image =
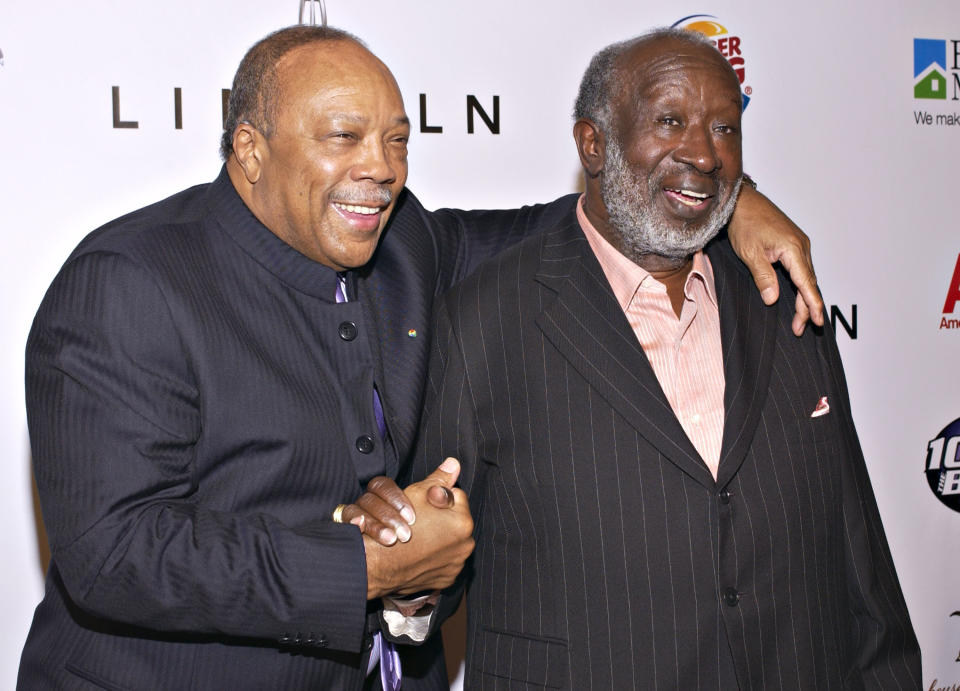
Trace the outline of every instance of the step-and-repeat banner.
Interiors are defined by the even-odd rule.
[[[593,51],[654,26],[695,23],[712,36],[740,75],[745,102],[744,155],[746,169],[812,238],[818,275],[846,365],[856,420],[891,547],[923,654],[924,689],[960,686],[960,479],[960,243],[957,173],[960,162],[960,4],[953,0],[863,2],[732,0],[664,4],[623,0],[524,2],[509,0],[464,3],[439,0],[327,0],[328,20],[359,35],[394,69],[413,125],[409,183],[428,207],[506,207],[547,200],[579,188],[579,165],[571,135],[571,109],[578,81]],[[0,454],[6,460],[0,527],[0,687],[12,688],[23,642],[42,589],[47,550],[31,481],[30,454],[23,401],[23,349],[30,323],[45,290],[73,246],[90,230],[117,216],[217,175],[224,92],[244,51],[265,33],[298,21],[300,0],[154,3],[97,0],[83,3],[7,3],[0,7],[0,219],[4,247],[0,272]]]

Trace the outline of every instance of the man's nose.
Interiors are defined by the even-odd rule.
[[[721,167],[722,163],[719,157],[709,128],[705,126],[690,126],[684,132],[680,144],[675,150],[673,159],[692,166],[703,174],[709,174]]]
[[[354,167],[353,178],[358,181],[367,180],[380,184],[389,184],[395,182],[397,178],[397,163],[392,160],[389,152],[383,142],[372,140],[362,143],[358,160]]]

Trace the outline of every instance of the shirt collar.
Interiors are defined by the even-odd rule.
[[[642,285],[647,284],[653,289],[665,289],[662,284],[650,275],[650,273],[622,254],[606,240],[592,224],[583,210],[585,195],[581,195],[576,206],[577,219],[592,249],[605,274],[617,300],[623,310],[627,309]],[[693,255],[693,264],[685,284],[684,292],[689,298],[691,282],[697,280],[701,281],[705,287],[709,299],[715,307],[717,303],[712,266],[708,257],[700,250]]]

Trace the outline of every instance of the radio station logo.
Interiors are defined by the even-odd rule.
[[[939,326],[939,329],[960,329],[960,315],[954,317],[959,302],[960,304],[960,254],[958,254],[956,264],[947,291],[943,307],[943,312]]]
[[[722,24],[718,20],[716,16],[704,14],[691,15],[677,21],[672,26],[698,32],[708,37],[722,54],[726,57],[736,73],[741,86],[743,107],[745,110],[751,99],[753,91],[751,86],[745,85],[746,75],[746,66],[742,48],[742,41],[740,36],[730,31]]]
[[[937,436],[928,442],[925,469],[928,485],[940,502],[955,511],[960,512],[960,417],[945,427]]]

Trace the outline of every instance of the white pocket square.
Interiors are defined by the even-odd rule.
[[[830,412],[830,408],[827,396],[822,396],[819,400],[814,410],[809,417],[814,418],[819,417],[825,415]]]

